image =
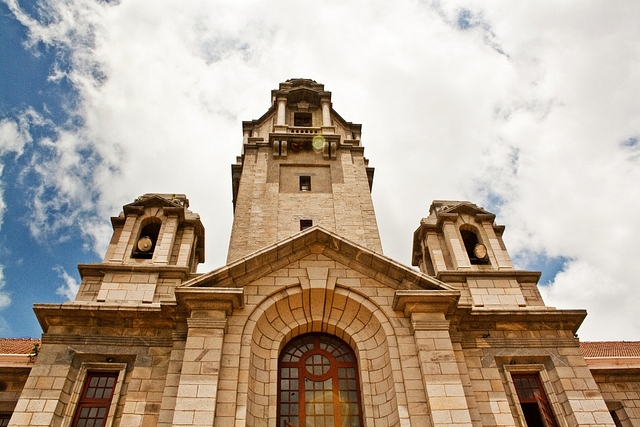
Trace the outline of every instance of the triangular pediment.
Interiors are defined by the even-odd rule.
[[[312,254],[320,254],[394,289],[427,290],[450,291],[454,289],[445,283],[403,265],[391,259],[345,239],[318,226],[314,226],[276,244],[264,248],[232,263],[183,283],[181,287],[200,288],[220,287],[231,288],[238,288],[285,267],[294,262]]]
[[[184,194],[166,194],[153,193],[149,194],[145,194],[139,197],[131,203],[123,206],[123,210],[125,215],[130,211],[134,211],[150,207],[177,208],[183,209],[188,207],[188,200]]]
[[[467,201],[434,201],[432,205],[432,211],[435,211],[436,215],[445,213],[450,214],[456,213],[460,214],[479,215],[477,214],[486,215],[495,215],[490,212],[478,206],[471,202]]]

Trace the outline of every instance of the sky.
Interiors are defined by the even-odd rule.
[[[31,308],[34,303],[60,303],[73,299],[80,280],[76,264],[100,262],[112,233],[109,219],[144,192],[186,193],[193,211],[201,215],[206,231],[206,261],[197,271],[204,272],[224,266],[233,216],[230,166],[241,152],[243,120],[258,119],[270,106],[270,91],[289,78],[311,78],[332,92],[333,108],[348,121],[361,124],[365,155],[376,170],[372,193],[385,256],[410,265],[412,236],[434,199],[469,200],[497,214],[496,223],[506,225],[504,240],[517,268],[543,271],[539,286],[547,304],[559,308],[585,308],[589,313],[578,333],[582,340],[640,340],[640,97],[640,1],[499,1],[321,0],[310,3],[297,1],[139,0],[0,0],[0,337],[37,337],[42,333]]]

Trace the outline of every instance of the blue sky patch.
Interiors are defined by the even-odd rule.
[[[515,255],[513,259],[514,267],[523,270],[541,271],[542,275],[538,284],[543,286],[548,285],[555,280],[558,273],[564,270],[567,263],[571,261],[571,258],[562,256],[551,257],[541,254],[526,252],[522,252]]]

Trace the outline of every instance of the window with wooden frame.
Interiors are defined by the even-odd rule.
[[[298,127],[311,127],[312,125],[312,115],[311,113],[303,112],[297,112],[295,113],[294,114],[294,126]]]
[[[527,426],[528,427],[558,427],[554,414],[543,387],[539,373],[512,373],[513,382],[517,395]]]
[[[11,418],[11,414],[7,413],[0,413],[0,427],[7,427]]]
[[[85,381],[76,410],[72,425],[74,427],[103,427],[106,422],[118,377],[118,372],[90,372],[87,373]]]
[[[325,427],[363,427],[357,361],[353,350],[343,341],[332,335],[315,333],[297,336],[286,345],[281,354],[279,362],[278,408],[278,427],[320,426]]]

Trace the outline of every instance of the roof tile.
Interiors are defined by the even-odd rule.
[[[23,354],[27,355],[32,353],[35,344],[41,345],[41,340],[32,338],[0,338],[0,354]]]
[[[606,357],[640,357],[640,341],[603,341],[599,342],[580,342],[580,350],[585,358]]]

